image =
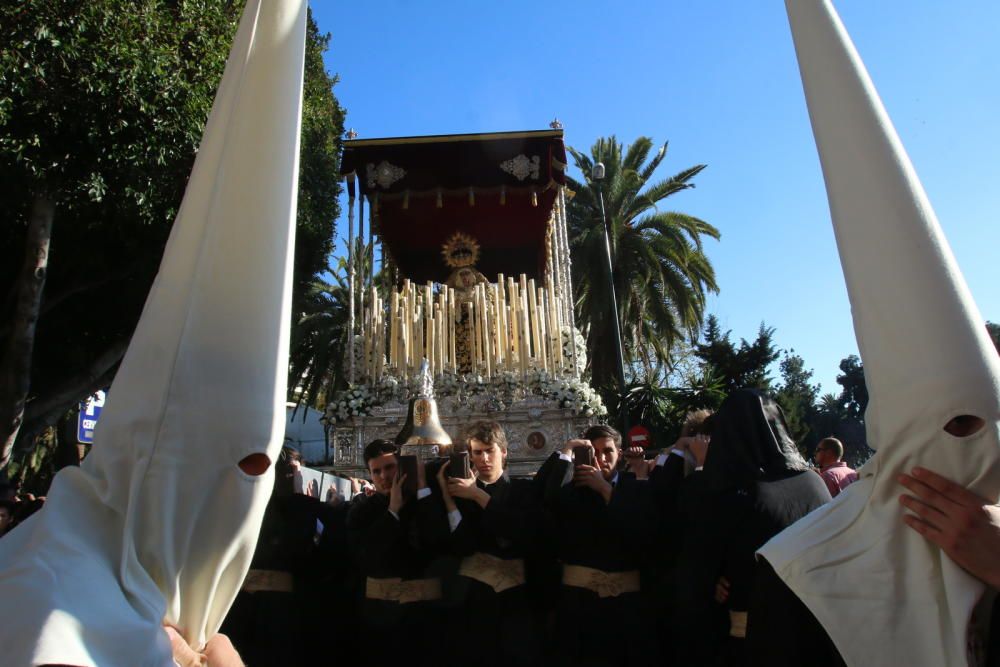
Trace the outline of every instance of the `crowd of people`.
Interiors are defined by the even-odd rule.
[[[772,537],[843,490],[859,476],[842,461],[843,445],[833,437],[820,441],[811,467],[798,451],[776,402],[755,391],[741,390],[730,395],[717,412],[689,413],[678,441],[651,456],[639,447],[623,447],[620,434],[608,425],[594,425],[553,453],[532,477],[512,478],[505,472],[508,445],[502,425],[491,421],[471,423],[458,443],[423,461],[403,456],[394,441],[374,440],[363,451],[370,480],[352,479],[353,498],[332,494],[322,500],[302,486],[297,453],[286,448],[276,466],[275,488],[265,514],[251,568],[213,646],[219,664],[239,664],[237,652],[250,667],[320,664],[349,659],[382,665],[418,659],[421,664],[502,666],[561,665],[844,665],[821,625],[756,552]],[[1000,550],[1000,509],[931,472],[919,469],[900,479],[902,505],[911,511],[903,520],[992,587],[1000,588],[1000,570],[989,555]],[[40,499],[0,498],[0,535],[13,528],[12,517],[37,509]],[[181,665],[186,644],[173,632]],[[192,653],[190,665],[203,657]]]
[[[619,432],[598,424],[554,452],[531,478],[512,478],[506,474],[507,441],[501,424],[485,421],[472,423],[450,453],[468,456],[471,475],[454,469],[463,459],[442,456],[403,470],[400,448],[390,440],[374,440],[363,452],[371,482],[356,480],[353,499],[321,499],[295,492],[296,455],[287,451],[277,466],[276,488],[266,514],[251,571],[223,627],[249,665],[305,664],[335,656],[387,664],[420,656],[429,664],[522,665],[752,665],[749,636],[767,637],[785,632],[753,612],[757,549],[773,535],[825,502],[857,477],[842,461],[843,446],[832,437],[821,442],[813,468],[800,455],[776,403],[755,391],[737,391],[715,412],[690,413],[677,442],[649,458],[641,447],[623,448]]]

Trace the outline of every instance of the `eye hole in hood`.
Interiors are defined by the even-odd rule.
[[[959,415],[950,420],[944,427],[945,432],[956,437],[964,437],[972,435],[984,428],[986,422],[982,418],[972,415]]]
[[[269,467],[271,462],[267,455],[262,453],[254,453],[243,458],[238,464],[241,470],[246,474],[252,476],[259,476],[265,473]]]

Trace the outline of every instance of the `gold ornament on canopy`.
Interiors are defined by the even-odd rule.
[[[475,265],[479,259],[480,251],[480,246],[476,239],[469,235],[462,232],[455,232],[444,244],[441,251],[446,265],[452,268],[456,268]]]

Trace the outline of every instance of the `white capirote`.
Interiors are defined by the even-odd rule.
[[[831,502],[772,539],[759,551],[825,628],[848,665],[966,665],[966,635],[970,613],[985,587],[903,522],[898,475],[921,464],[990,499],[1000,498],[1000,364],[984,325],[922,187],[859,56],[830,2],[822,0],[785,0],[820,159],[870,397],[866,418],[867,437],[878,453],[860,470],[861,478]],[[985,420],[985,427],[968,437],[954,437],[942,429],[952,418],[968,414]]]
[[[0,541],[1,663],[15,667],[51,663],[86,666],[163,667],[174,664],[162,622],[177,625],[191,644],[198,648],[218,629],[248,569],[272,486],[273,466],[257,477],[243,473],[237,463],[254,453],[276,461],[283,437],[306,16],[306,0],[248,0],[175,224],[136,331],[108,397],[91,454],[80,468],[61,471],[54,480],[45,508]]]

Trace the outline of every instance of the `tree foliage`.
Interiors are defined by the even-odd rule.
[[[868,396],[863,367],[859,358],[855,355],[850,355],[841,360],[839,366],[841,373],[836,377],[841,389],[839,394],[827,393],[820,398],[814,409],[809,436],[804,442],[800,442],[801,448],[811,455],[818,441],[824,437],[832,436],[841,440],[845,448],[845,460],[855,468],[865,462],[874,453],[868,446],[865,428],[864,414],[868,403]]]
[[[783,409],[792,437],[801,445],[805,439],[812,434],[812,428],[816,413],[815,405],[820,387],[811,383],[813,371],[806,368],[804,359],[790,350],[782,359],[779,365],[781,380],[775,391],[775,399]]]
[[[761,324],[756,337],[751,343],[742,338],[738,346],[730,339],[731,331],[722,331],[717,318],[713,314],[706,319],[701,342],[695,345],[695,354],[702,362],[706,370],[719,379],[726,394],[741,388],[753,388],[767,391],[771,389],[770,365],[781,355],[773,343],[774,329]]]
[[[588,155],[570,148],[575,165],[584,175],[583,182],[568,178],[569,187],[575,191],[567,210],[578,323],[586,334],[591,372],[596,386],[616,377],[617,357],[613,345],[613,326],[606,268],[605,226],[602,217],[598,188],[602,189],[608,221],[618,309],[626,364],[639,363],[649,367],[668,358],[671,342],[696,332],[701,324],[707,293],[717,291],[714,270],[703,249],[703,237],[719,239],[719,231],[707,222],[686,214],[661,208],[665,199],[693,186],[693,178],[706,167],[698,164],[667,178],[653,181],[654,174],[666,156],[666,143],[651,156],[654,146],[652,140],[642,136],[626,148],[613,137],[596,140]],[[593,164],[599,161],[605,164],[606,176],[601,184],[591,181]]]
[[[987,321],[986,325],[987,331],[996,349],[1000,354],[1000,324]]]
[[[292,328],[289,370],[289,400],[321,408],[333,391],[347,386],[349,362],[347,337],[350,307],[349,298],[349,270],[347,258],[340,258],[332,274],[315,278],[304,295],[303,306]],[[371,275],[371,247],[358,237],[355,241],[355,275],[360,284],[361,276]],[[374,275],[374,285],[381,287],[383,282],[380,271]]]
[[[27,0],[0,5],[0,164],[0,311],[7,322],[31,204],[43,192],[52,198],[55,208],[48,277],[37,330],[26,417],[19,446],[81,399],[109,383],[136,324],[178,208],[243,5],[229,0],[138,0]],[[321,35],[310,17],[306,58],[298,231],[296,246],[296,305],[300,305],[311,279],[325,267],[333,236],[339,189],[337,162],[344,115],[330,88],[337,81],[324,70],[321,57],[330,37]],[[0,339],[10,333],[0,326]]]

